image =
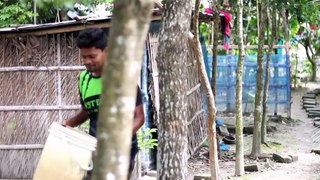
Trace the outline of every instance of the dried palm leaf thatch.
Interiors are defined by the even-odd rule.
[[[73,105],[79,105],[77,82],[80,71],[75,69],[60,71],[56,68],[55,70],[48,70],[42,67],[55,66],[53,67],[68,66],[72,67],[81,65],[79,51],[76,47],[75,38],[72,33],[53,34],[55,35],[33,36],[0,37],[0,66],[4,71],[0,71],[0,107],[0,179],[11,178],[17,179],[22,178],[32,178],[42,150],[38,145],[43,145],[47,139],[49,127],[53,121],[60,121],[75,114],[76,110],[61,110],[46,108],[49,107],[63,107]],[[22,110],[25,108],[36,107],[35,110]],[[20,110],[10,110],[10,107],[19,107]],[[40,66],[42,70],[34,70]],[[17,70],[10,71],[10,67]],[[24,69],[24,66],[33,67]]]
[[[78,82],[79,72],[75,72],[65,71],[63,72],[61,72],[61,88],[62,100],[61,104],[64,105],[77,105],[81,102],[79,101],[78,88]]]
[[[41,151],[43,149],[32,149],[28,150],[0,150],[0,166],[4,168],[0,168],[1,179],[14,179],[27,179],[31,179],[40,157]]]
[[[50,124],[53,122],[54,118],[57,114],[57,112],[39,111],[34,112],[32,111],[23,111],[19,112],[2,112],[1,127],[3,128],[1,132],[0,139],[2,140],[1,144],[10,145],[8,149],[0,148],[0,164],[1,178],[32,178],[33,174],[39,158],[42,149],[16,149],[14,145],[27,144],[44,144],[46,138],[48,134],[47,130]]]

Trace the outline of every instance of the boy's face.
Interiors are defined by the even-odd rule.
[[[83,63],[88,71],[92,73],[96,73],[97,75],[101,75],[101,74],[106,56],[107,52],[107,48],[104,49],[104,50],[93,47],[91,48],[82,48],[80,49],[80,53]]]

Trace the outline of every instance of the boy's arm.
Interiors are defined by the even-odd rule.
[[[143,104],[140,104],[136,106],[135,109],[134,115],[133,130],[133,134],[135,134],[140,128],[144,123],[145,121],[143,108]]]
[[[69,119],[65,120],[63,120],[62,125],[73,127],[80,125],[85,122],[88,118],[88,115],[84,107],[82,106],[79,112],[73,117]]]

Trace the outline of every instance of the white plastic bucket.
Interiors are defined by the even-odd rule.
[[[49,129],[49,135],[46,142],[43,150],[36,170],[33,179],[36,180],[80,180],[84,178],[86,174],[86,172],[92,169],[92,153],[96,150],[96,146],[97,142],[96,138],[91,136],[87,134],[68,127],[64,127],[59,124],[54,122]]]

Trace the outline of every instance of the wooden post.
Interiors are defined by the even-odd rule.
[[[36,1],[38,0],[33,0],[34,8],[34,14],[38,13],[37,12],[37,2]],[[35,15],[33,16],[34,20],[34,24],[37,24],[37,16]]]
[[[58,97],[57,101],[59,107],[60,106],[62,105],[62,100],[61,83],[61,71],[58,71],[57,74],[57,89]],[[61,63],[61,39],[60,39],[61,37],[59,33],[57,36],[57,63],[60,67]],[[59,122],[62,122],[63,118],[62,120],[62,113],[60,109],[58,112],[58,113]]]
[[[289,36],[288,21],[287,10],[283,7],[282,11],[283,15],[282,13],[284,27],[285,35],[285,40],[286,38],[285,45],[286,57],[289,58],[289,54],[290,46],[289,41],[290,43]],[[290,101],[287,107],[287,112],[288,112],[287,114],[288,118],[291,118],[291,104]],[[288,72],[288,78],[290,82],[291,80],[290,76],[291,72]],[[291,94],[288,94],[288,98],[290,99],[291,102]],[[289,88],[288,90],[291,92]],[[287,58],[287,60],[286,63],[288,60]],[[314,73],[316,73],[315,71]],[[291,82],[290,83],[291,85]]]

